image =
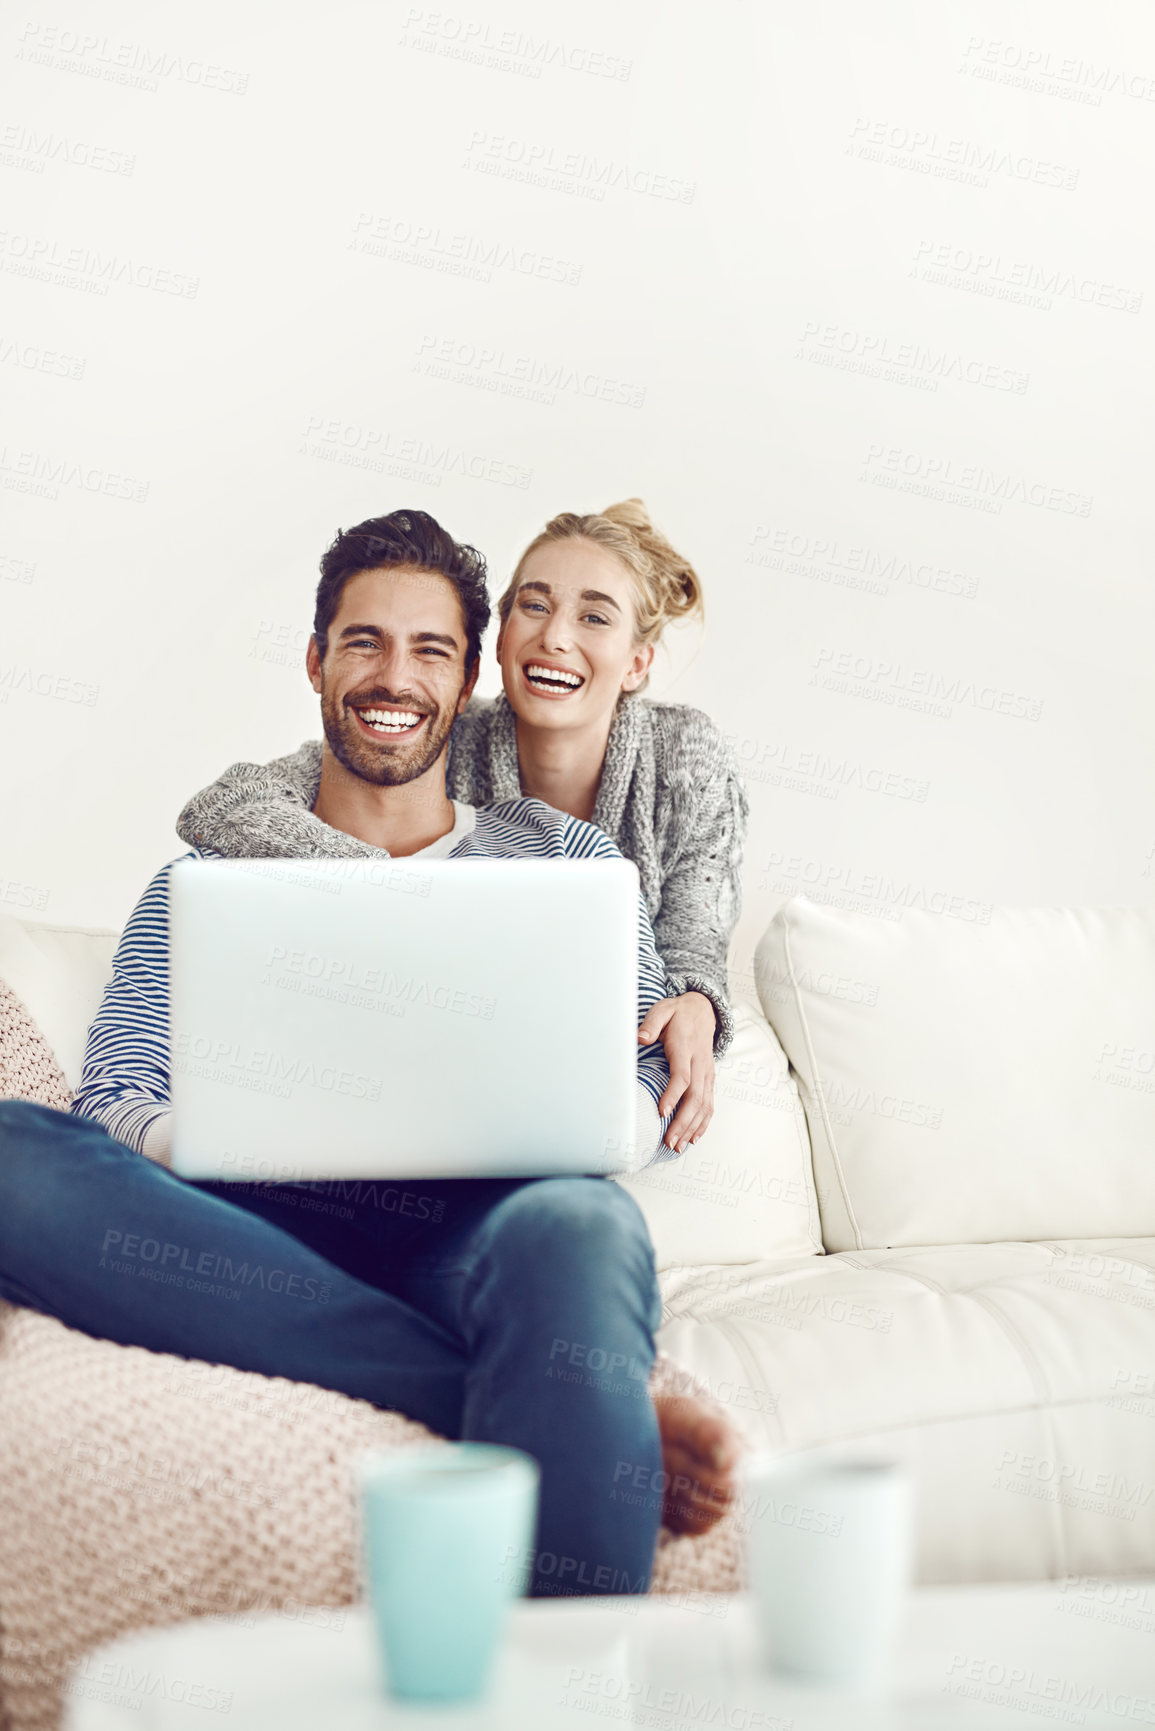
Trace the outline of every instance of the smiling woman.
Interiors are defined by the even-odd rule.
[[[732,1034],[726,952],[739,909],[741,861],[748,815],[747,799],[731,752],[711,718],[691,706],[652,702],[641,697],[665,625],[702,612],[701,586],[695,571],[652,524],[641,500],[635,497],[593,514],[564,513],[554,517],[524,551],[498,604],[500,627],[497,646],[505,693],[492,701],[473,699],[450,732],[446,785],[451,797],[476,806],[528,795],[596,824],[637,864],[670,995],[647,1016],[644,1033],[664,1042],[672,1079],[661,1109],[679,1108],[666,1140],[679,1148],[698,1139],[712,1116],[714,1058],[727,1048]]]

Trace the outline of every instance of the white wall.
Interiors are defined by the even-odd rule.
[[[338,526],[410,503],[485,549],[499,587],[520,547],[549,515],[638,493],[705,578],[710,619],[674,643],[652,693],[701,705],[736,739],[754,806],[736,970],[784,894],[812,883],[881,913],[910,896],[973,918],[981,903],[1142,903],[1153,896],[1150,520],[1153,265],[1149,197],[1155,134],[1155,16],[1137,0],[1104,5],[812,0],[806,5],[494,1],[493,7],[206,0],[197,7],[27,4],[3,26],[2,434],[0,568],[0,904],[67,921],[119,924],[156,866],[180,850],[171,825],[185,798],[234,759],[276,756],[320,730],[301,663],[319,554]]]

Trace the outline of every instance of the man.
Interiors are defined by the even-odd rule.
[[[633,1198],[603,1177],[421,1182],[422,1207],[405,1212],[371,1199],[348,1210],[317,1203],[325,1185],[189,1183],[170,1173],[167,910],[169,864],[152,881],[127,924],[89,1041],[72,1116],[17,1101],[0,1104],[0,1294],[104,1338],[319,1384],[404,1412],[445,1435],[521,1446],[542,1464],[542,1504],[530,1591],[638,1592],[647,1588],[662,1500],[659,1490],[623,1499],[616,1486],[680,1485],[670,1524],[699,1531],[716,1519],[730,1493],[733,1440],[727,1426],[694,1402],[652,1403],[647,1388],[660,1309],[649,1237]],[[445,788],[445,744],[474,687],[488,611],[484,561],[422,512],[397,512],[340,534],[324,557],[306,669],[320,700],[326,746],[314,811],[296,813],[286,833],[240,803],[218,848],[193,847],[194,856],[591,857],[618,856],[603,832],[532,799],[476,810],[449,801]],[[649,1045],[638,1053],[638,1134],[654,1158],[667,1157],[657,1103],[669,1080],[661,1045]],[[665,988],[644,907],[640,916],[639,1021]],[[546,933],[542,949],[563,964],[569,934]],[[152,1265],[196,1270],[190,1278],[158,1279]]]

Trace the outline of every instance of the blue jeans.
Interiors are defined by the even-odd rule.
[[[23,1101],[0,1101],[0,1295],[100,1338],[323,1386],[408,1415],[446,1436],[515,1445],[539,1460],[543,1493],[530,1593],[644,1592],[648,1586],[660,1516],[661,1494],[634,1488],[660,1484],[660,1443],[647,1385],[661,1313],[651,1243],[640,1211],[626,1191],[602,1177],[247,1184],[184,1181],[111,1137],[93,1121]]]

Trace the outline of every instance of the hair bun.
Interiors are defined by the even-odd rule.
[[[653,536],[655,532],[644,503],[640,497],[634,497],[606,507],[600,514],[607,519],[635,532],[640,539]]]
[[[600,515],[630,532],[649,560],[663,594],[665,617],[670,620],[702,609],[701,583],[691,565],[653,525],[643,500],[638,496],[608,506]]]

